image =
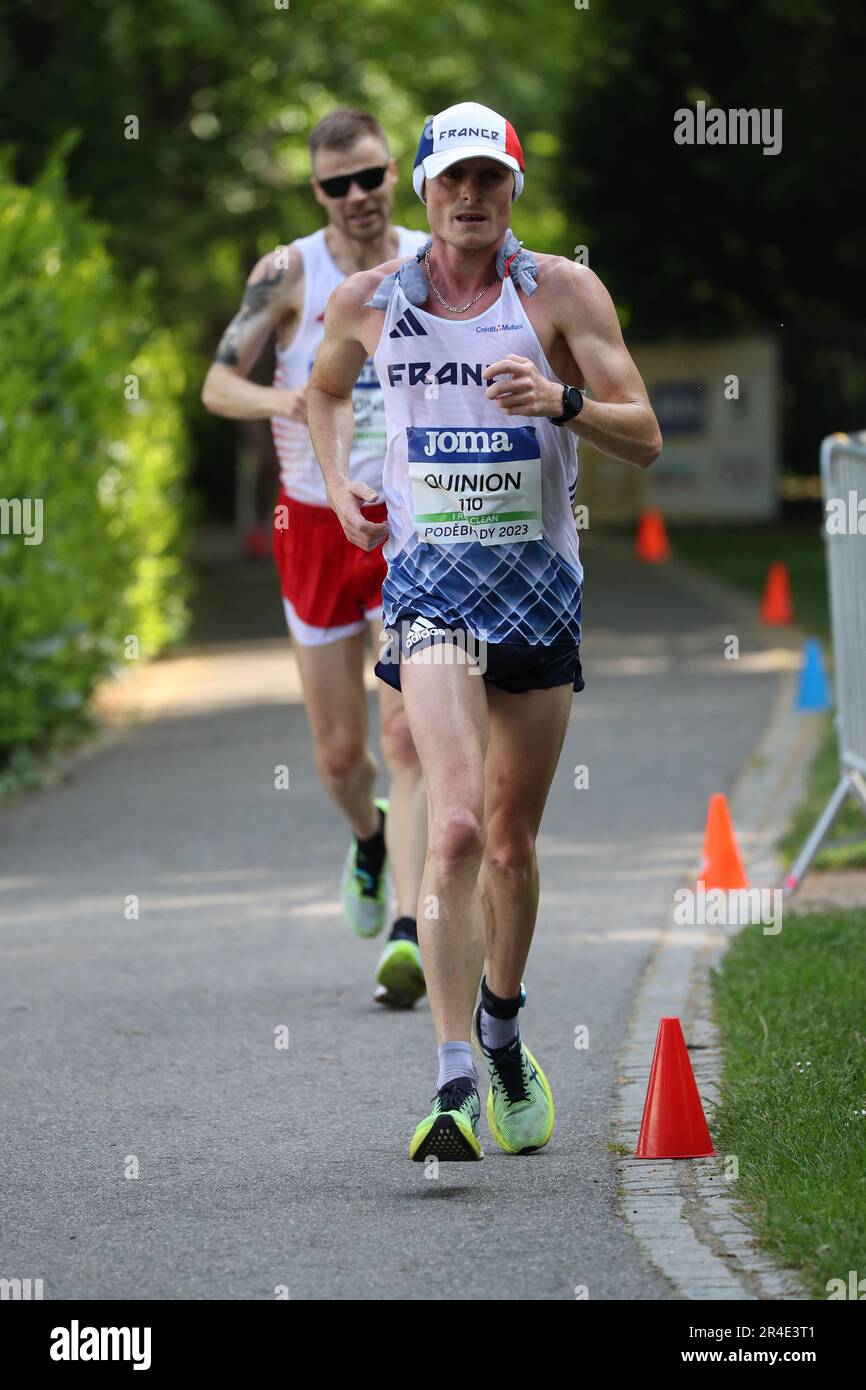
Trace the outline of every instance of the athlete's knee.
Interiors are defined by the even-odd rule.
[[[502,827],[496,832],[490,832],[485,848],[484,863],[485,869],[495,875],[504,876],[517,884],[521,883],[532,870],[535,862],[535,835],[528,829]]]
[[[359,768],[367,755],[365,743],[361,734],[350,729],[342,729],[338,727],[329,731],[328,735],[319,740],[316,745],[316,761],[320,776],[331,782],[341,782],[352,776]]]
[[[382,720],[380,737],[383,755],[389,768],[403,770],[417,769],[420,774],[420,766],[405,710],[399,708],[388,713]]]
[[[485,831],[480,817],[467,807],[453,806],[439,814],[434,814],[428,829],[428,851],[430,858],[435,860],[443,871],[460,868],[474,861],[479,864],[484,851]]]

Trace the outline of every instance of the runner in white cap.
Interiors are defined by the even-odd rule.
[[[385,623],[393,645],[375,668],[382,679],[401,688],[428,789],[428,852],[421,892],[420,940],[439,1047],[439,1076],[433,1109],[417,1127],[408,1150],[413,1159],[479,1159],[477,1078],[470,1049],[471,1022],[489,1071],[488,1120],[495,1142],[513,1154],[544,1146],[553,1132],[554,1106],[548,1079],[521,1039],[516,1016],[525,998],[522,979],[536,920],[539,886],[535,841],[568,721],[572,691],[583,689],[580,660],[582,572],[572,508],[579,436],[612,457],[646,468],[660,453],[661,436],[641,378],[625,346],[611,299],[593,271],[562,258],[524,252],[509,230],[512,202],[523,190],[524,162],[516,132],[501,115],[474,103],[463,103],[427,120],[412,180],[426,206],[432,235],[426,249],[401,268],[394,261],[350,278],[332,297],[307,399],[311,432],[331,500],[349,538],[365,550],[386,539]],[[384,481],[388,525],[366,520],[360,506],[366,490],[348,480],[352,384],[367,353],[372,356],[383,388],[388,434]]]
[[[386,920],[388,857],[395,885],[396,909],[391,934],[376,968],[376,1002],[401,1007],[413,1004],[425,989],[414,918],[424,854],[426,807],[420,769],[398,692],[383,687],[379,693],[381,745],[390,780],[390,801],[373,797],[377,766],[367,743],[367,699],[364,687],[364,648],[368,629],[378,649],[381,629],[381,583],[387,569],[378,546],[365,555],[348,541],[328,502],[306,425],[306,381],[322,336],[326,300],[346,276],[389,257],[406,258],[425,240],[425,234],[390,225],[397,171],[380,124],[367,112],[341,107],[322,119],[310,135],[313,195],[328,215],[328,226],[262,257],[250,275],[241,308],[224,335],[202,391],[204,403],[212,412],[235,419],[271,418],[283,486],[275,512],[273,541],[287,619],[299,668],[319,776],[354,832],[342,879],[343,908],[352,927],[361,937],[378,935]],[[354,385],[350,472],[374,496],[380,491],[386,440],[382,397],[373,363],[360,362]],[[276,334],[276,369],[270,389],[245,380],[270,337]],[[385,518],[384,503],[368,509],[370,518]]]

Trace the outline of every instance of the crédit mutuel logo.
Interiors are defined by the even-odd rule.
[[[151,1327],[109,1327],[81,1326],[78,1320],[73,1319],[69,1327],[59,1326],[52,1329],[51,1335],[50,1358],[57,1361],[132,1361],[134,1370],[145,1370],[151,1367]]]

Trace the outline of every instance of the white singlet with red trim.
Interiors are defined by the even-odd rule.
[[[324,331],[324,311],[330,295],[346,277],[330,256],[323,229],[292,243],[301,253],[304,269],[304,301],[298,328],[290,344],[283,349],[277,344],[273,387],[284,389],[306,387]],[[381,493],[383,468],[386,445],[386,430],[381,390],[372,360],[367,358],[353,392],[355,431],[349,465],[351,480],[364,482]],[[279,463],[282,486],[289,497],[307,504],[328,507],[324,482],[306,425],[278,416],[272,418],[272,432]],[[411,257],[428,238],[429,233],[398,227],[398,258]]]
[[[487,396],[483,368],[513,353],[531,359],[545,378],[557,380],[509,275],[495,304],[474,318],[448,321],[410,304],[397,283],[386,308],[381,336],[373,360],[382,385],[387,425],[387,449],[383,483],[390,533],[382,550],[389,569],[382,588],[385,626],[394,629],[406,615],[418,615],[451,626],[465,625],[477,638],[490,642],[543,647],[579,642],[583,570],[572,506],[578,478],[577,440],[573,432],[553,425],[549,418],[507,415]]]

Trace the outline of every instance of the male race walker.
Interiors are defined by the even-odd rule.
[[[478,1081],[470,1046],[472,1033],[490,1072],[486,1114],[493,1138],[506,1152],[523,1153],[546,1145],[554,1129],[551,1087],[517,1027],[524,971],[536,920],[539,886],[535,841],[568,721],[572,692],[583,688],[580,660],[582,569],[572,508],[579,436],[612,457],[646,468],[660,453],[661,437],[643,382],[625,346],[612,300],[592,270],[559,257],[524,252],[509,230],[512,202],[523,189],[524,161],[516,133],[501,115],[475,103],[461,103],[426,121],[412,183],[426,205],[431,234],[427,247],[401,268],[394,260],[349,278],[331,298],[308,394],[310,430],[332,503],[348,537],[365,550],[385,541],[384,620],[399,659],[379,661],[376,674],[401,689],[428,793],[428,834],[418,931],[438,1043],[439,1073],[433,1109],[416,1127],[408,1148],[412,1159],[480,1159]],[[353,381],[369,354],[382,384],[388,433],[384,478],[387,523],[368,520],[361,506],[372,493],[349,478]],[[444,647],[457,648],[468,637],[479,644],[483,661],[442,660]]]
[[[410,1007],[425,989],[414,919],[424,854],[426,807],[421,773],[399,693],[384,687],[379,692],[381,745],[390,780],[389,801],[372,798],[377,764],[367,744],[367,702],[364,686],[365,637],[370,629],[377,650],[381,633],[381,584],[386,567],[378,546],[364,554],[349,542],[330,507],[306,427],[306,382],[321,338],[327,297],[347,276],[386,259],[409,257],[426,236],[390,224],[397,171],[381,127],[370,114],[353,109],[336,109],[317,124],[310,137],[313,194],[328,215],[327,227],[262,257],[249,277],[240,310],[225,332],[201,394],[210,411],[234,419],[271,418],[282,488],[275,512],[273,542],[286,616],[298,664],[319,777],[349,823],[353,836],[340,889],[346,916],[359,936],[376,936],[385,923],[388,859],[395,886],[396,920],[377,968],[375,998],[386,1005]],[[354,421],[349,464],[351,476],[380,493],[385,446],[383,403],[373,362],[361,361],[353,391]],[[276,333],[276,362],[272,388],[245,380],[270,337]],[[383,504],[368,509],[370,518],[383,519],[386,510]]]

